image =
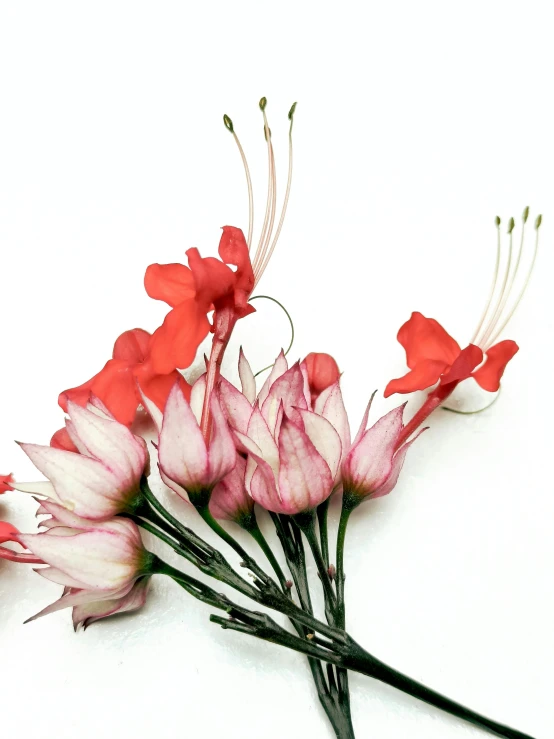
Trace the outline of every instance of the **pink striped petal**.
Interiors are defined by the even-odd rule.
[[[198,424],[200,424],[202,415],[203,408],[206,389],[206,373],[203,373],[193,384],[191,392],[190,405]]]
[[[41,481],[24,483],[24,482],[15,481],[10,484],[14,489],[25,493],[42,496],[45,496],[52,500],[59,502],[59,498],[51,482],[49,481]]]
[[[39,618],[69,607],[75,607],[103,599],[124,597],[134,585],[132,583],[122,589],[116,590],[83,590],[69,589],[63,594],[61,598],[39,612],[25,621],[25,623],[29,623]]]
[[[211,488],[229,473],[235,466],[237,455],[233,438],[226,419],[224,415],[216,391],[212,395],[210,404],[212,416],[212,434],[210,442],[208,454],[209,460],[209,467],[208,486]]]
[[[342,444],[338,433],[329,421],[323,417],[313,412],[306,410],[300,410],[304,431],[318,452],[327,463],[334,479],[339,469],[342,453]]]
[[[237,430],[243,433],[247,433],[248,423],[252,414],[252,406],[246,397],[226,379],[222,378],[219,389],[220,400],[223,409],[232,428]]]
[[[355,444],[342,465],[342,476],[345,489],[363,496],[374,493],[388,478],[391,473],[393,457],[396,449],[396,444],[403,427],[402,419],[405,404],[388,413],[376,422],[369,430],[364,433],[359,441]]]
[[[314,411],[330,422],[340,437],[342,449],[342,457],[344,458],[349,451],[351,445],[350,428],[339,381],[323,390],[317,398],[314,405]]]
[[[22,544],[45,562],[67,574],[72,581],[77,580],[86,584],[88,588],[111,589],[122,588],[137,577],[141,568],[143,551],[132,537],[116,533],[113,526],[109,530],[98,530],[66,536],[53,536],[51,532],[36,534],[21,534],[19,539]]]
[[[116,614],[127,613],[138,610],[145,604],[150,583],[150,578],[140,578],[133,586],[129,593],[122,597],[90,602],[85,604],[74,606],[72,617],[75,630],[82,625],[84,630],[93,623],[103,618]]]
[[[67,574],[56,568],[48,566],[48,567],[33,570],[38,574],[49,581],[71,588],[83,589],[87,588],[86,584],[74,578],[72,578]]]
[[[405,444],[398,450],[394,456],[390,474],[387,479],[371,496],[371,498],[375,498],[382,497],[390,493],[396,485],[405,460],[406,454],[411,446],[422,433],[428,429],[428,427],[422,429],[413,439]]]
[[[279,439],[279,454],[280,460],[279,483],[279,489],[283,511],[290,515],[314,509],[330,496],[333,486],[333,477],[328,465],[319,453],[306,433],[299,428],[285,416],[281,428]]]
[[[65,422],[66,429],[70,439],[78,450],[80,454],[87,456],[92,456],[87,448],[81,440],[78,435],[77,431],[73,422],[68,417]]]
[[[209,507],[212,514],[216,519],[223,520],[238,521],[243,517],[251,512],[254,504],[253,500],[249,495],[245,486],[246,461],[238,455],[234,469],[219,482],[212,491]]]
[[[242,347],[240,349],[238,366],[239,376],[241,383],[242,393],[247,399],[251,406],[254,404],[256,397],[256,381],[250,365],[244,354]]]
[[[156,428],[158,436],[161,430],[163,419],[163,414],[155,403],[149,398],[145,394],[139,384],[138,388],[141,398],[141,402],[143,406],[147,412],[150,416]]]
[[[158,454],[160,467],[166,476],[187,490],[195,489],[204,484],[208,474],[208,454],[202,434],[195,417],[177,382],[170,392],[166,405],[160,437]]]
[[[96,458],[115,474],[124,485],[131,486],[137,485],[144,471],[148,456],[143,439],[136,438],[129,429],[116,421],[105,419],[68,400],[67,406],[71,421],[80,440],[92,456]]]
[[[272,469],[276,480],[279,472],[279,451],[276,443],[258,406],[256,406],[249,421],[248,432],[248,436],[257,446],[261,452],[261,457],[269,464]]]
[[[288,369],[288,363],[282,349],[273,366],[269,375],[263,385],[258,395],[258,401],[261,407],[269,394],[269,391],[274,382]]]
[[[309,382],[309,376],[307,366],[305,361],[302,361],[299,366],[302,373],[304,383],[303,392],[306,400],[308,410],[313,410],[312,405],[311,394]]]
[[[366,430],[370,411],[374,397],[377,391],[376,389],[372,394],[369,401],[364,413],[361,423],[353,443],[352,446],[354,446],[359,442]]]
[[[304,378],[297,362],[273,383],[266,399],[261,407],[262,413],[270,429],[274,434],[277,427],[278,413],[281,403],[286,415],[296,423],[300,423],[300,418],[297,409],[307,409],[308,405],[304,393]]]
[[[97,460],[73,452],[32,444],[19,444],[23,450],[41,473],[48,477],[54,487],[58,499],[66,507],[82,517],[95,519],[108,518],[124,509],[125,505],[122,501],[122,493],[128,493],[115,474],[110,471]],[[40,494],[36,488],[32,491]]]

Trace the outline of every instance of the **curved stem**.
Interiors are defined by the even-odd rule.
[[[285,593],[289,591],[288,581],[281,568],[271,548],[259,527],[259,526],[254,516],[253,521],[244,528],[258,544],[271,565],[280,583],[282,588]]]

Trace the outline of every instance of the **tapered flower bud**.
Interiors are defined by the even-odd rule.
[[[362,424],[350,451],[342,464],[342,477],[345,499],[350,507],[354,507],[364,499],[381,497],[392,491],[396,484],[408,449],[415,439],[398,448],[398,444],[403,428],[403,412],[405,404],[388,413],[376,422],[370,429],[366,430],[369,406],[364,416]]]
[[[45,496],[72,511],[78,516],[93,520],[106,520],[117,514],[131,509],[139,493],[140,481],[147,467],[149,459],[144,440],[132,434],[126,427],[99,411],[89,410],[71,402],[67,403],[70,418],[66,422],[67,433],[80,453],[52,447],[32,444],[20,444],[23,450],[42,474],[48,478],[48,482],[26,483],[14,483],[12,487],[21,491]]]
[[[217,519],[233,521],[239,524],[250,521],[254,505],[254,500],[248,493],[245,486],[246,462],[247,461],[238,455],[234,469],[223,478],[213,489],[209,505],[211,514]]]
[[[66,590],[62,598],[49,606],[30,620],[67,607],[75,607],[102,601],[111,601],[123,599],[131,592],[138,579],[150,575],[153,557],[143,546],[138,527],[130,519],[120,518],[100,523],[80,518],[63,507],[48,501],[44,505],[57,519],[57,525],[40,534],[19,534],[17,540],[49,566],[36,571],[43,577],[64,586]]]
[[[227,475],[234,468],[236,460],[236,452],[233,439],[216,393],[212,394],[211,402],[212,426],[210,441],[206,444],[197,420],[177,383],[170,393],[165,409],[159,440],[159,466],[164,478],[174,482],[178,487],[173,488],[178,492],[181,488],[185,490],[191,502],[196,505],[205,505],[215,485]]]

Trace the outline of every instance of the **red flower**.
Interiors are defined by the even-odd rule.
[[[0,495],[8,491],[13,489],[10,484],[14,481],[11,473],[7,475],[0,475]]]
[[[166,302],[172,309],[167,315],[161,327],[153,334],[150,348],[153,371],[166,374],[178,368],[184,369],[192,364],[199,345],[208,334],[211,328],[207,315],[211,310],[215,310],[213,331],[217,325],[217,318],[225,313],[228,321],[234,325],[236,320],[253,312],[254,308],[247,303],[254,286],[254,276],[246,242],[242,230],[225,225],[219,246],[221,261],[212,257],[202,258],[195,247],[186,251],[189,267],[179,264],[152,264],[147,268],[144,281],[146,291],[150,297]],[[236,271],[232,270],[227,264],[235,265]]]
[[[324,353],[317,353],[311,352],[306,357],[303,363],[307,369],[308,381],[312,402],[328,387],[332,385],[338,381],[340,377],[340,372],[337,364],[335,360],[331,355]]]
[[[70,400],[82,406],[86,405],[92,394],[99,398],[118,421],[128,426],[134,421],[137,408],[141,401],[137,385],[137,380],[145,394],[162,410],[168,395],[175,382],[179,382],[186,396],[190,397],[190,387],[178,372],[159,374],[154,371],[150,357],[151,342],[153,337],[143,329],[132,329],[120,335],[114,345],[112,357],[100,372],[80,386],[63,391],[60,395],[58,401],[63,410],[67,412],[67,401]],[[68,443],[68,437],[61,431],[55,434],[51,442],[52,446],[72,450]]]
[[[518,345],[512,340],[504,340],[488,348],[485,353],[480,347],[470,343],[463,351],[458,344],[436,320],[427,318],[418,312],[414,312],[409,320],[400,328],[397,338],[406,351],[407,364],[410,370],[404,377],[390,381],[385,390],[385,397],[398,393],[409,393],[427,388],[439,381],[441,386],[453,386],[472,376],[485,391],[497,392],[506,366],[519,349]]]

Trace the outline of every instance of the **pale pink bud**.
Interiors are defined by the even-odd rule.
[[[44,496],[64,506],[80,517],[95,520],[106,520],[129,509],[139,493],[141,479],[147,468],[149,460],[144,440],[132,434],[130,430],[118,422],[95,410],[90,410],[68,401],[69,418],[66,422],[67,431],[80,453],[34,444],[19,444],[23,450],[48,481],[32,483],[14,483],[13,487],[20,491]]]
[[[213,489],[209,505],[211,514],[217,519],[233,521],[237,523],[246,522],[250,520],[254,505],[254,501],[245,489],[246,460],[238,455],[234,469],[223,478]]]
[[[396,485],[407,451],[413,441],[397,449],[398,441],[404,427],[402,419],[405,404],[386,414],[369,429],[365,430],[369,408],[365,415],[360,429],[352,447],[342,465],[342,481],[346,498],[353,507],[364,499],[381,497],[389,493]]]
[[[194,503],[199,495],[208,496],[215,485],[234,468],[236,460],[236,452],[233,439],[216,393],[212,393],[211,402],[212,424],[211,438],[207,446],[196,418],[180,387],[177,383],[170,392],[165,409],[159,440],[158,456],[160,469],[163,476],[177,485],[176,492],[183,488]]]

